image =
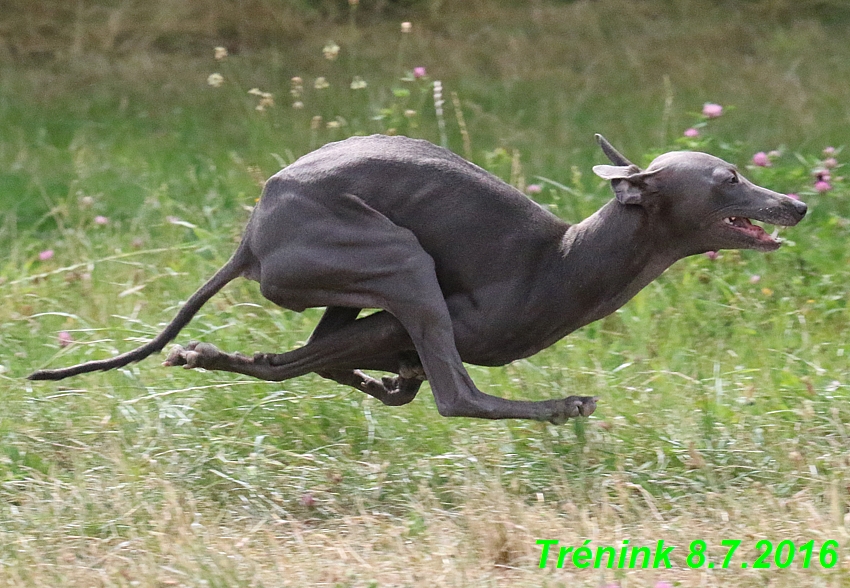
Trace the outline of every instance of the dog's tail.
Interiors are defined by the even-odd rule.
[[[139,361],[163,349],[182,330],[205,303],[228,283],[241,275],[249,265],[251,257],[243,243],[225,265],[209,280],[194,293],[164,330],[149,342],[131,351],[121,354],[109,359],[92,361],[65,368],[39,370],[26,377],[30,380],[60,380],[68,377],[100,370],[104,371],[124,366],[132,362]]]

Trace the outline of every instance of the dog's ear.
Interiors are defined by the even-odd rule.
[[[625,166],[597,165],[592,168],[594,173],[603,179],[610,180],[616,198],[621,204],[634,205],[644,204],[644,197],[648,192],[646,179],[656,174],[661,169],[648,172],[642,171],[634,164]]]
[[[610,144],[601,134],[596,134],[595,137],[602,150],[612,163],[618,166],[633,166],[632,162],[630,161]]]

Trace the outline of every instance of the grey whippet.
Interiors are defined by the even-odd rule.
[[[239,275],[259,282],[262,295],[279,306],[297,311],[310,307],[328,307],[306,345],[282,354],[230,355],[205,342],[173,347],[164,365],[230,371],[276,382],[312,372],[363,391],[390,406],[412,402],[423,380],[429,380],[439,413],[446,416],[539,419],[556,423],[593,413],[597,398],[578,396],[540,401],[516,401],[490,396],[477,389],[461,362],[495,367],[535,354],[575,330],[615,311],[676,261],[687,256],[720,249],[776,250],[781,244],[749,219],[785,226],[795,225],[807,213],[805,203],[755,185],[741,176],[732,164],[700,152],[669,152],[657,158],[642,171],[597,134],[602,149],[614,165],[596,165],[593,172],[610,181],[616,197],[582,223],[567,224],[503,181],[452,153],[425,141],[389,136],[356,137],[327,145],[306,155],[269,179],[234,256],[186,302],[173,320],[149,343],[113,358],[30,374],[32,380],[56,380],[79,374],[123,366],[162,350],[216,292]],[[360,371],[369,369],[399,374],[377,380]],[[361,309],[380,309],[360,318]]]

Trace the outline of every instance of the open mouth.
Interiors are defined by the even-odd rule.
[[[773,248],[778,247],[781,243],[776,237],[778,231],[778,227],[771,236],[760,226],[752,223],[749,218],[738,216],[731,216],[723,219],[723,225],[743,235],[761,245]]]

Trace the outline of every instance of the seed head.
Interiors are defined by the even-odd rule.
[[[336,59],[339,55],[340,47],[333,41],[328,41],[325,45],[323,49],[323,54],[325,58],[332,61]]]
[[[216,88],[221,86],[224,82],[224,78],[221,74],[217,73],[210,74],[207,80],[208,85]]]
[[[290,93],[293,98],[296,99],[300,98],[303,92],[303,81],[301,77],[296,76],[291,79],[291,88]]]

